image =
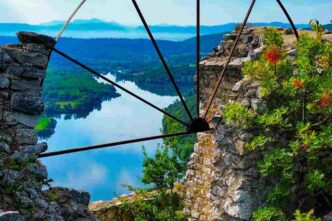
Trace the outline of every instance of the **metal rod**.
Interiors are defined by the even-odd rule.
[[[181,93],[173,76],[172,75],[170,70],[161,52],[155,39],[154,38],[152,33],[141,11],[136,1],[137,0],[132,0],[132,1],[137,12],[148,34],[151,41],[152,41],[153,45],[156,50],[159,57],[166,71],[166,72],[170,79],[186,111],[191,121],[193,121],[193,118],[187,106]]]
[[[246,25],[249,17],[255,4],[256,0],[252,0],[251,4],[244,19],[240,32],[239,32],[235,41],[235,43],[232,48],[231,52],[224,66],[216,85],[213,93],[208,103],[208,105],[204,115],[204,119],[206,119],[207,116],[210,108],[215,97],[222,81],[223,79],[228,66],[235,51],[237,45],[243,32],[244,28]]]
[[[69,24],[76,14],[80,9],[86,1],[87,0],[83,0],[75,9],[68,19],[67,20],[63,26],[58,34],[55,39],[56,43],[58,41],[65,30]]]
[[[100,74],[94,70],[83,64],[71,57],[64,53],[53,47],[51,49],[55,52],[69,60],[74,63],[80,66],[88,71],[104,80],[109,83],[122,90],[141,101],[155,109],[164,114],[168,116],[182,124],[186,126],[188,126],[188,124],[181,120],[171,114],[168,113],[164,110],[158,107],[141,97],[137,95],[125,88],[115,82]]]
[[[121,141],[98,145],[81,147],[77,148],[51,152],[47,153],[40,154],[38,158],[43,158],[67,154],[92,150],[110,147],[128,144],[158,139],[172,137],[192,134],[192,133],[185,131],[186,132],[181,132],[170,134],[160,135],[147,137],[134,139],[129,140]]]
[[[277,2],[286,16],[290,24],[297,39],[299,39],[299,35],[295,25],[292,19],[284,6],[281,1],[282,0],[277,0]]]
[[[200,41],[200,0],[197,0],[196,5],[197,3],[196,10],[197,10],[196,12],[197,14],[196,19],[196,99],[197,103],[196,105],[197,117],[200,117],[200,77],[200,66],[199,68],[200,60],[200,46],[201,48]]]

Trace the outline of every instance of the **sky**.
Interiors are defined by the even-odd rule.
[[[37,24],[58,20],[63,21],[68,17],[81,0],[0,0],[0,22],[15,22]],[[195,25],[195,0],[137,0],[149,24],[164,24],[191,25]],[[87,19],[96,18],[108,21],[112,21],[129,25],[139,25],[140,21],[134,8],[131,0],[88,0],[76,17],[78,19]],[[251,1],[249,0],[202,0],[202,24],[207,25],[225,24],[231,22],[241,22]],[[307,23],[311,19],[317,19],[324,23],[328,23],[332,18],[332,0],[283,0],[286,7],[293,18],[295,23]],[[286,22],[286,18],[282,13],[275,0],[258,0],[250,18],[249,22],[262,22],[281,21]]]

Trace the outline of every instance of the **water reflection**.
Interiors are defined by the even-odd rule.
[[[116,194],[122,194],[128,192],[122,186],[122,184],[128,184],[136,186],[141,186],[140,179],[142,172],[142,160],[143,162],[142,146],[144,145],[149,153],[153,153],[158,144],[162,140],[157,140],[99,150],[85,152],[43,159],[43,163],[48,167],[49,175],[54,181],[54,185],[59,185],[74,188],[82,189],[90,192],[92,196],[92,200],[105,200],[113,198]],[[76,147],[110,142],[160,134],[162,118],[162,114],[142,103],[124,92],[118,90],[121,96],[110,101],[104,101],[101,106],[101,110],[95,110],[84,119],[72,119],[66,120],[63,115],[58,119],[54,134],[46,141],[49,145],[49,151],[53,151]],[[163,108],[174,102],[176,98],[171,96],[160,96],[138,88],[133,82],[123,81],[121,85],[142,97]],[[108,77],[113,80],[117,80],[110,73]]]

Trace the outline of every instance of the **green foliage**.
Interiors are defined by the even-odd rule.
[[[57,125],[57,121],[54,119],[50,117],[45,116],[41,116],[43,117],[39,118],[38,124],[35,128],[36,131],[39,138],[46,139],[50,137],[54,134],[56,125]]]
[[[259,135],[255,137],[248,143],[247,143],[245,147],[250,150],[255,150],[255,149],[264,147],[264,146],[270,139],[267,137],[263,135]]]
[[[167,146],[158,147],[154,157],[149,157],[144,150],[144,157],[145,155],[142,182],[150,187],[146,189],[131,189],[138,193],[139,198],[132,202],[124,202],[122,208],[125,212],[130,214],[134,217],[136,221],[177,221],[184,220],[184,216],[182,212],[182,201],[178,193],[174,191],[176,183],[180,182],[183,177],[185,169],[177,157],[178,154],[175,148],[172,152]]]
[[[55,202],[59,201],[61,196],[54,190],[52,189],[50,189],[44,193],[45,199],[49,202]]]
[[[325,180],[325,174],[321,172],[318,170],[312,170],[308,172],[306,176],[307,189],[312,193],[322,190],[326,190],[326,189],[328,186]]]
[[[284,42],[282,37],[282,33],[275,28],[269,28],[265,30],[264,35],[264,45],[267,47],[275,46],[279,47],[283,47],[282,46]]]
[[[96,79],[91,74],[84,71],[79,72],[75,72],[72,70],[62,70],[51,68],[49,68],[45,82],[43,86],[43,97],[46,102],[45,105],[45,111],[48,116],[56,114],[75,114],[79,113],[84,116],[93,110],[98,108],[103,100],[111,99],[119,96],[112,85],[103,83],[98,83]],[[46,118],[40,123],[47,123]]]
[[[225,123],[229,125],[240,126],[246,128],[250,127],[252,125],[253,121],[254,115],[253,111],[243,106],[239,103],[237,102],[232,102],[234,103],[229,103],[226,107],[223,113],[223,117],[225,121]]]
[[[251,126],[255,135],[245,147],[251,150],[258,149],[263,153],[262,159],[258,164],[258,168],[262,176],[270,179],[272,184],[266,196],[268,207],[256,211],[255,216],[256,220],[280,220],[271,217],[276,206],[285,214],[292,214],[296,211],[290,211],[289,204],[295,204],[302,205],[298,201],[299,197],[297,189],[301,188],[314,206],[319,206],[317,194],[331,198],[330,188],[332,181],[332,170],[322,158],[332,148],[332,72],[332,47],[330,43],[321,41],[306,35],[301,36],[296,46],[297,54],[295,59],[287,57],[283,47],[282,33],[274,29],[267,29],[264,35],[265,52],[258,60],[247,62],[243,69],[244,76],[260,83],[260,95],[262,95],[266,105],[263,110],[258,113],[252,113],[238,103],[229,104],[224,113],[225,123],[244,128]],[[315,220],[312,212],[305,214],[295,213],[296,220]],[[332,209],[326,206],[326,210]],[[265,53],[270,50],[270,54]]]
[[[3,195],[12,196],[16,193],[21,192],[23,190],[23,186],[20,182],[16,182],[14,183],[4,183],[6,184],[2,183],[0,185],[0,194]]]
[[[323,39],[322,38],[322,36],[325,30],[325,27],[323,25],[322,26],[318,20],[313,19],[312,21],[311,19],[309,23],[312,29],[312,30],[316,32],[316,38],[319,40]]]
[[[273,149],[267,152],[264,156],[263,161],[259,162],[258,166],[262,175],[265,176],[269,176],[271,175],[281,177],[287,179],[291,177],[292,176],[293,168],[293,157],[292,153],[286,151],[285,149],[281,148],[273,148]]]
[[[258,124],[259,124],[263,127],[270,127],[281,126],[285,126],[287,123],[286,118],[285,120],[284,116],[288,111],[288,109],[284,107],[282,107],[280,108],[275,109],[270,113],[264,113],[258,116],[257,119]]]
[[[177,136],[172,138],[168,138],[164,139],[164,144],[172,148],[178,149],[178,156],[184,163],[188,162],[190,156],[193,151],[194,145],[196,141],[196,135],[190,135],[186,136]],[[163,123],[163,131],[165,134],[174,133],[186,130],[185,126],[171,118],[164,115],[162,125]],[[184,109],[182,103],[178,100],[172,104],[168,107],[166,109],[167,112],[172,114],[185,122],[189,121],[187,114]],[[195,96],[191,96],[186,99],[187,106],[191,110],[196,110],[196,100]],[[196,111],[191,114],[196,115]]]
[[[176,150],[173,149],[170,157],[170,149],[166,146],[159,148],[156,151],[154,158],[149,157],[147,153],[144,150],[144,157],[145,157],[143,165],[143,175],[142,182],[146,184],[151,185],[153,189],[160,190],[164,190],[173,189],[175,183],[179,181],[183,177],[183,173],[185,169],[183,168],[183,164],[180,163],[178,159]]]
[[[51,126],[52,124],[52,118],[46,117],[43,117],[39,118],[37,126],[36,125],[35,129],[37,132],[41,132],[45,130]]]
[[[286,221],[285,215],[283,214],[282,210],[279,209],[274,207],[263,207],[254,212],[253,216],[256,221],[272,221],[276,220],[281,221]]]
[[[7,169],[15,170],[17,171],[21,171],[30,166],[36,163],[36,158],[6,158],[4,161],[4,167]]]
[[[314,211],[312,210],[307,213],[301,213],[301,211],[300,210],[296,210],[294,214],[295,217],[294,221],[321,221],[321,219],[317,218],[315,218],[313,214],[314,214]]]

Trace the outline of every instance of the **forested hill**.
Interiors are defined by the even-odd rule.
[[[77,57],[81,60],[92,64],[98,62],[102,62],[106,60],[113,62],[129,64],[132,61],[148,62],[152,60],[158,59],[156,52],[150,40],[146,39],[101,39],[103,38],[88,39],[62,38],[56,47],[72,56]],[[178,42],[173,41],[159,40],[157,42],[162,52],[165,57],[193,54],[195,53],[195,44],[196,38],[192,38],[187,40]],[[202,42],[201,53],[205,54],[211,51],[211,48],[215,47],[222,38],[222,34],[211,34],[213,35],[202,36]]]

